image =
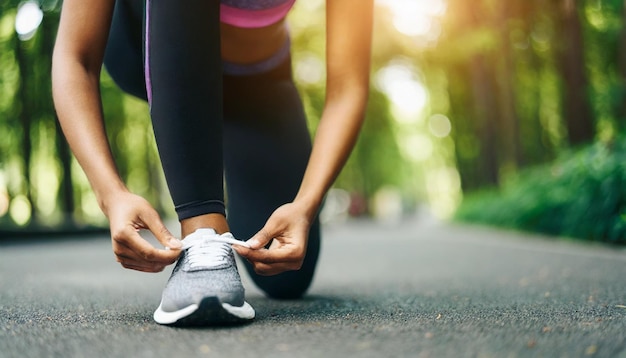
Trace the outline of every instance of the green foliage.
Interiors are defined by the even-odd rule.
[[[540,166],[525,170],[498,189],[487,190],[467,195],[456,214],[456,219],[460,221],[481,223],[548,234],[626,245],[626,161],[626,140],[623,139],[610,144],[597,143],[572,153],[566,154],[551,164]]]
[[[411,5],[394,12],[390,5],[401,1],[377,1],[371,67],[372,86],[364,126],[355,148],[335,186],[369,200],[382,189],[396,190],[411,207],[428,200],[432,207],[445,201],[452,210],[461,190],[470,191],[493,185],[501,188],[467,196],[457,218],[544,232],[618,243],[624,243],[625,172],[618,158],[626,154],[622,143],[611,146],[597,144],[574,154],[562,154],[573,144],[595,140],[607,143],[626,130],[626,13],[623,0],[529,0],[493,1],[444,0],[446,10],[423,21],[410,13]],[[50,93],[50,55],[59,18],[58,1],[39,0],[45,14],[43,23],[33,38],[21,42],[15,34],[14,25],[19,0],[0,2],[0,225],[87,223],[103,224],[104,220],[83,172],[69,155],[63,137],[56,126]],[[101,85],[107,130],[118,168],[130,189],[151,201],[160,211],[171,215],[171,204],[160,167],[146,105],[122,93],[104,72]],[[322,115],[325,98],[325,1],[299,1],[289,18],[293,47],[294,74],[309,120],[309,129],[314,133]],[[442,139],[433,131],[431,118],[448,117],[452,128]],[[401,63],[409,82],[395,77],[382,85],[384,70]],[[412,34],[414,22],[430,26],[425,34]],[[521,168],[546,163],[560,157],[556,163],[517,173]],[[571,128],[584,135],[581,141],[572,142]],[[404,109],[405,104],[420,103],[416,111]],[[426,10],[439,1],[420,1]],[[576,105],[584,102],[590,110],[581,112]],[[406,83],[417,85],[424,92],[416,91]],[[578,30],[583,36],[575,36],[571,28]]]

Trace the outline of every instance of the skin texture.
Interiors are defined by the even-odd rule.
[[[159,272],[178,258],[181,242],[170,233],[153,207],[144,199],[130,192],[118,174],[106,136],[99,87],[100,72],[114,4],[114,0],[92,0],[87,7],[82,0],[65,0],[53,57],[53,96],[61,125],[72,150],[88,178],[102,210],[109,220],[114,254],[123,267],[146,272]],[[307,235],[311,222],[318,211],[323,197],[342,168],[357,138],[363,119],[368,94],[371,43],[373,0],[327,0],[327,72],[326,101],[322,117],[314,140],[312,153],[300,188],[293,201],[277,208],[257,234],[247,241],[252,248],[233,246],[239,254],[252,263],[257,274],[270,275],[300,268],[306,253]],[[283,44],[287,33],[284,21],[261,29],[240,29],[222,24],[222,58],[238,63],[252,63],[267,57]],[[181,230],[183,238],[200,227],[213,227],[220,233],[229,231],[227,220],[221,214],[207,214],[181,221]],[[137,233],[142,229],[150,230],[167,250],[154,248]],[[274,238],[270,247],[264,248]]]

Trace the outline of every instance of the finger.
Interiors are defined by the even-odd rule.
[[[156,273],[160,272],[164,270],[165,266],[160,265],[152,266],[137,265],[130,263],[124,262],[120,262],[123,268],[130,269],[142,272],[152,273]]]
[[[160,217],[156,211],[152,211],[148,213],[143,215],[142,214],[142,219],[147,227],[153,234],[160,243],[165,247],[176,250],[180,250],[182,247],[182,242],[171,234],[167,227],[163,223]]]
[[[260,249],[255,249],[237,246],[233,246],[233,249],[241,256],[249,261],[255,261],[253,262],[261,261],[265,262],[268,258],[268,251],[270,250],[264,248]]]
[[[127,247],[123,245],[118,245],[114,250],[115,255],[118,262],[123,263],[123,262],[134,263],[134,265],[147,266],[151,266],[155,264],[154,262],[148,261],[144,259],[138,254]],[[161,264],[160,262],[156,264]]]
[[[267,276],[278,274],[287,271],[299,270],[302,266],[304,255],[300,255],[294,254],[292,250],[280,249],[269,249],[254,250],[242,247],[233,247],[237,253],[243,257],[251,263],[256,273],[260,275]],[[275,253],[278,251],[283,251],[283,253]]]
[[[160,263],[148,262],[137,260],[131,257],[119,256],[117,258],[117,262],[119,262],[122,267],[139,271],[146,272],[160,272],[164,270],[167,266]]]
[[[126,247],[132,251],[137,259],[146,262],[160,263],[166,265],[171,264],[177,260],[180,254],[180,250],[164,250],[156,249],[151,245],[134,230],[126,230],[122,233],[113,238],[115,242]],[[114,247],[114,250],[124,250],[120,247]]]
[[[121,256],[117,256],[116,260],[125,268],[130,269],[146,272],[159,272],[163,270],[166,266],[162,264],[156,263],[146,262],[138,260],[132,257]]]
[[[246,242],[251,248],[256,250],[264,247],[271,241],[274,236],[274,234],[265,227],[248,240]]]
[[[248,253],[251,249],[243,246],[237,245],[231,245],[231,246],[236,253],[241,256],[245,258]]]
[[[119,244],[114,245],[114,252],[116,256],[116,261],[120,263],[124,267],[142,271],[151,272],[160,272],[167,266],[161,262],[154,262],[146,261],[136,253],[129,248],[125,245],[117,243]]]
[[[296,251],[291,248],[280,247],[273,249],[263,249],[255,250],[243,248],[238,251],[245,258],[250,261],[255,262],[270,264],[294,262],[299,261],[302,256]]]
[[[270,265],[262,263],[254,263],[253,265],[254,271],[258,274],[262,276],[270,276],[278,274],[289,271],[293,271],[301,269],[301,264],[295,263],[288,263],[290,264],[285,263],[273,264]]]

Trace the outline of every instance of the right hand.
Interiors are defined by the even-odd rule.
[[[177,260],[181,251],[182,243],[171,234],[163,223],[158,213],[145,199],[132,193],[127,193],[116,194],[107,206],[106,213],[110,223],[113,251],[119,263],[125,268],[145,272],[161,272],[164,268]],[[139,231],[143,229],[151,230],[156,239],[168,249],[158,249],[152,246],[149,242],[139,235]]]

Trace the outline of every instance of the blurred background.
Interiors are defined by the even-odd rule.
[[[328,222],[368,217],[390,224],[406,218],[426,218],[480,223],[616,244],[626,244],[626,146],[623,139],[626,119],[626,0],[376,0],[371,92],[366,120],[361,137],[348,163],[330,193],[321,218]],[[51,99],[50,64],[61,0],[18,1],[6,0],[0,3],[0,235],[19,232],[55,232],[107,227],[83,172],[72,157],[57,124]],[[148,198],[166,217],[174,215],[159,164],[146,104],[121,92],[103,72],[102,91],[107,128],[118,167],[131,190]],[[310,130],[314,132],[323,107],[325,71],[324,58],[324,0],[299,0],[289,18],[293,39],[294,74],[309,116]]]

